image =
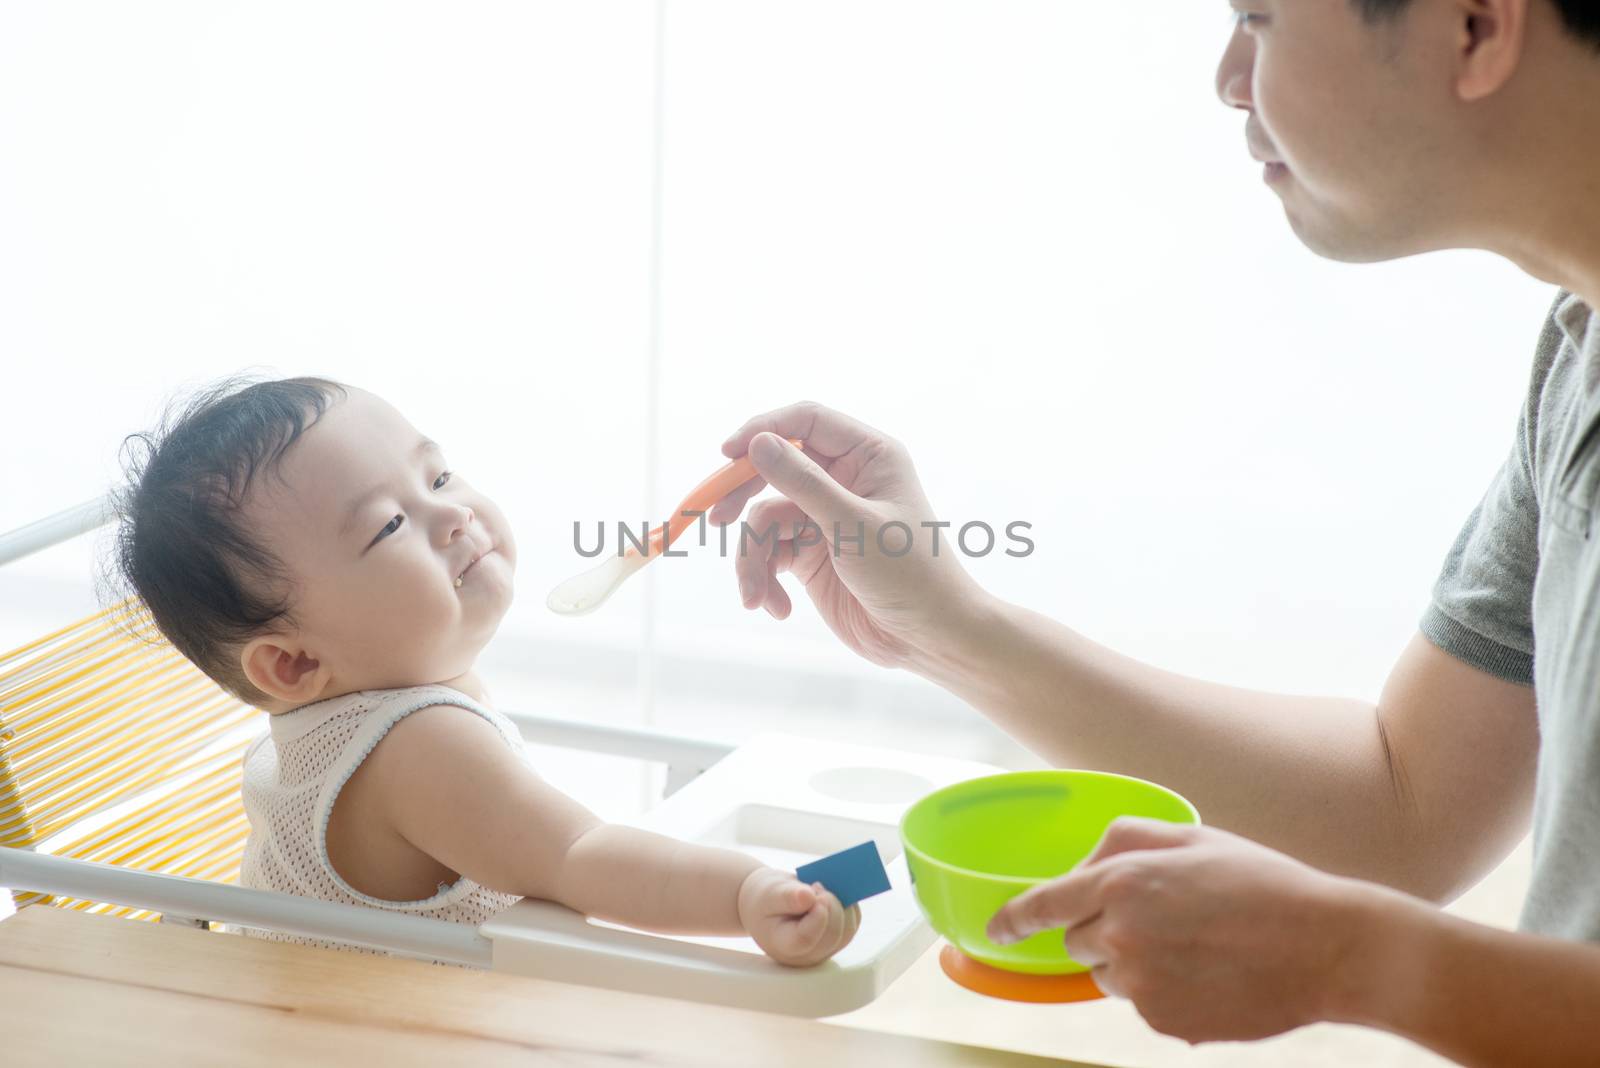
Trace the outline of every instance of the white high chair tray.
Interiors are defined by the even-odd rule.
[[[749,938],[694,938],[653,934],[588,919],[558,904],[525,899],[479,928],[492,943],[494,970],[574,983],[810,1017],[840,1014],[867,1005],[930,946],[935,938],[913,898],[898,832],[899,819],[912,803],[941,786],[1003,770],[987,764],[778,734],[763,734],[734,751],[632,824],[684,840],[741,850],[786,871],[869,839],[875,841],[890,877],[891,891],[861,902],[861,925],[853,941],[832,959],[811,969],[789,968],[767,958]]]

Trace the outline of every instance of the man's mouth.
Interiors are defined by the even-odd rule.
[[[1245,132],[1247,147],[1250,156],[1258,162],[1269,165],[1283,165],[1282,159],[1278,157],[1271,143],[1262,131],[1253,124],[1247,124]]]
[[[1249,154],[1255,161],[1269,165],[1283,165],[1283,161],[1277,157],[1275,153],[1251,140],[1247,142],[1247,149]]]

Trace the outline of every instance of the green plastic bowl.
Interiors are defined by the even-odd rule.
[[[1200,822],[1197,810],[1182,796],[1156,784],[1126,776],[1079,770],[1047,770],[999,774],[958,783],[929,794],[908,808],[899,827],[916,899],[932,927],[967,957],[1008,971],[1035,974],[1065,974],[1087,970],[1065,953],[1060,930],[1044,931],[1006,947],[993,944],[984,933],[990,919],[1011,898],[1033,886],[1065,874],[1087,856],[1116,816],[1131,815],[1193,825]]]

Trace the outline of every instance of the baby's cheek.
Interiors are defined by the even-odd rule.
[[[442,578],[433,582],[419,581],[414,588],[409,610],[416,621],[416,627],[426,638],[434,640],[445,630],[457,624],[462,614],[462,597],[449,581]],[[397,606],[396,611],[407,611],[406,606]]]
[[[454,617],[456,602],[453,591],[441,580],[429,583],[424,575],[411,571],[392,575],[387,580],[372,583],[360,594],[371,632],[382,635],[386,646],[413,657],[427,649],[441,627],[448,626]]]

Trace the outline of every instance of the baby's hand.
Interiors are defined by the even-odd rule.
[[[761,868],[751,873],[742,884],[738,899],[738,912],[746,931],[769,956],[780,963],[793,966],[810,966],[828,959],[850,942],[860,923],[860,909],[856,906],[845,909],[836,897],[818,884],[807,886],[790,873],[771,868]]]

